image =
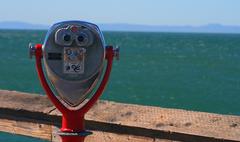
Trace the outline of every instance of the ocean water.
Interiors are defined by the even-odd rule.
[[[240,115],[240,34],[225,34],[183,33],[163,33],[117,32],[104,32],[104,36],[107,44],[118,45],[121,47],[120,60],[114,62],[111,78],[107,87],[101,99],[109,100],[118,102],[157,106],[169,108],[177,108],[189,110],[226,114]],[[26,92],[44,94],[37,77],[34,65],[35,61],[28,58],[28,42],[39,43],[43,42],[46,31],[0,30],[0,89],[15,90]],[[0,135],[0,141],[2,141],[2,135],[8,135],[4,133]]]

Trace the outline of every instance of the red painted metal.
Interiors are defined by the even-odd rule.
[[[111,72],[113,57],[114,59],[114,52],[112,47],[110,46],[106,48],[106,54],[105,58],[107,61],[106,69],[103,78],[99,87],[93,96],[83,107],[78,110],[70,110],[65,107],[56,97],[49,86],[45,77],[42,67],[42,60],[41,62],[42,56],[42,45],[40,44],[36,44],[35,47],[36,51],[35,52],[36,63],[36,67],[41,84],[45,91],[48,97],[56,107],[62,114],[62,125],[61,132],[66,133],[80,133],[85,132],[84,120],[84,116],[87,111],[94,105],[101,95],[108,81]],[[82,142],[84,141],[85,135],[62,135],[61,134],[62,142]]]
[[[48,97],[51,101],[62,114],[63,112],[63,114],[67,112],[67,108],[59,101],[53,93],[48,84],[44,75],[44,73],[42,67],[42,60],[41,62],[42,56],[42,45],[40,44],[36,44],[35,47],[36,51],[35,51],[36,67],[39,79],[40,79],[41,84],[45,91]]]

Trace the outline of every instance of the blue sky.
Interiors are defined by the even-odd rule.
[[[194,25],[194,26],[212,23],[217,23],[227,25],[240,25],[240,0],[117,0],[67,0],[8,0],[4,1],[1,1],[0,10],[0,21],[20,21],[39,24],[50,24],[64,20],[83,20],[96,23],[125,23],[134,24],[157,25]]]

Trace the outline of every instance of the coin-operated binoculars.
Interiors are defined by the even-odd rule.
[[[35,56],[36,62],[36,67],[39,79],[48,97],[51,101],[62,114],[62,127],[59,133],[63,142],[82,142],[87,135],[92,133],[84,130],[84,115],[94,104],[98,99],[102,93],[106,85],[111,72],[112,62],[114,57],[119,58],[119,48],[113,49],[113,46],[105,46],[104,39],[102,34],[97,25],[91,23],[79,21],[64,21],[66,22],[55,23],[50,29],[47,34],[43,45],[39,44],[29,46],[30,57]],[[98,87],[94,92],[93,90],[97,85]],[[43,70],[43,65],[45,68],[45,73]],[[44,62],[42,66],[42,58]],[[46,73],[47,79],[45,76]]]

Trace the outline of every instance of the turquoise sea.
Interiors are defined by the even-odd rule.
[[[119,45],[121,47],[120,60],[114,62],[113,70],[109,84],[102,97],[102,99],[126,103],[130,103],[157,106],[169,108],[178,108],[182,109],[227,114],[240,115],[240,34],[180,33],[158,33],[136,32],[104,32],[105,39],[107,44]],[[14,90],[26,92],[44,94],[38,80],[34,65],[34,60],[28,58],[28,42],[39,43],[43,42],[46,31],[42,31],[4,30],[0,30],[0,89]],[[37,140],[24,137],[12,137],[13,136],[2,132],[0,135],[0,141],[5,141],[8,137],[12,141],[35,141]]]

